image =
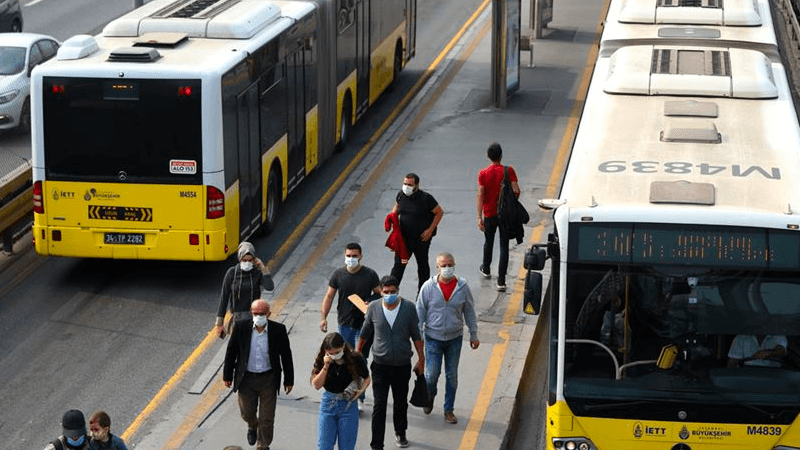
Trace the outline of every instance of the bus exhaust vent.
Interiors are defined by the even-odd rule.
[[[675,119],[667,120],[665,128],[660,135],[661,142],[690,143],[698,143],[717,144],[721,143],[721,136],[713,122],[704,120]]]
[[[649,199],[650,203],[689,204],[713,206],[715,203],[715,185],[708,183],[696,183],[682,180],[671,182],[657,181],[651,182]]]
[[[685,75],[730,76],[731,72],[730,55],[728,51],[708,50],[653,49],[651,69],[651,74],[676,74]]]
[[[714,8],[722,8],[722,0],[658,0],[657,7],[691,7]]]
[[[153,15],[153,17],[166,18],[188,18],[203,19],[211,17],[240,2],[240,0],[185,0],[176,2]]]
[[[671,116],[696,117],[703,117],[714,118],[718,117],[718,104],[711,102],[701,102],[693,100],[686,100],[684,101],[666,101],[664,105],[664,116]]]
[[[154,48],[138,47],[125,47],[123,48],[119,48],[111,52],[108,58],[108,62],[153,62],[157,60],[161,57],[160,53]]]
[[[154,32],[146,33],[134,40],[133,45],[135,47],[173,48],[188,40],[188,35],[184,33]]]

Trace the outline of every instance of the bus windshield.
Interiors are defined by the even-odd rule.
[[[199,79],[182,80],[108,79],[45,77],[43,81],[44,158],[47,178],[52,180],[181,184],[202,184],[201,137],[201,87]]]
[[[716,405],[738,404],[763,410],[796,409],[800,401],[800,360],[797,349],[800,326],[800,273],[776,270],[656,265],[636,266],[584,263],[569,263],[567,279],[566,345],[564,395],[578,415],[618,409],[654,408],[647,402]]]

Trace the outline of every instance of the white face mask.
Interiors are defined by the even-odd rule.
[[[455,269],[453,265],[448,267],[441,267],[440,269],[440,273],[444,279],[449,279],[453,278]]]
[[[414,190],[415,189],[411,186],[405,185],[405,183],[402,187],[402,191],[406,196],[410,196],[413,194]]]
[[[336,361],[340,360],[343,356],[344,353],[343,350],[335,354],[329,354],[332,360]]]
[[[253,269],[253,262],[251,261],[242,261],[241,263],[240,261],[240,266],[241,270],[245,271],[249,271]]]
[[[359,259],[356,257],[345,257],[345,263],[348,268],[352,269],[356,268],[359,264]]]
[[[267,323],[267,319],[266,315],[254,315],[253,318],[254,325],[258,327],[264,327]]]

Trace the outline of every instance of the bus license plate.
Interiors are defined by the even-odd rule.
[[[104,244],[126,244],[143,245],[145,242],[144,233],[104,233]]]

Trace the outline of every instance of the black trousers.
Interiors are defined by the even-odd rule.
[[[409,252],[409,261],[412,254],[415,258],[418,272],[418,291],[426,280],[430,278],[429,251],[431,243],[430,239],[424,242],[418,238],[414,241],[403,237]],[[400,257],[395,254],[394,266],[391,271],[391,275],[397,278],[399,284],[402,280],[406,265],[402,263]]]
[[[409,382],[411,375],[411,361],[407,365],[397,366],[382,365],[372,362],[371,369],[374,404],[372,412],[372,421],[371,426],[372,436],[370,445],[372,449],[384,449],[384,444],[386,414],[389,390],[391,387],[393,398],[393,421],[395,434],[405,433],[408,423],[407,419]]]
[[[483,259],[482,266],[484,271],[491,273],[491,266],[495,234],[499,228],[499,246],[500,250],[499,257],[499,263],[497,281],[499,285],[505,284],[505,280],[508,266],[509,256],[509,238],[501,226],[499,226],[499,220],[497,216],[484,218],[484,232],[485,240],[483,250]]]

